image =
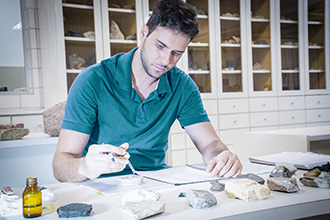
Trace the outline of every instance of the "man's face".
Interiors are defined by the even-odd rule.
[[[142,65],[144,69],[149,76],[157,79],[159,78],[176,65],[179,60],[184,52],[190,41],[190,37],[186,35],[165,27],[158,26],[148,37],[143,37],[141,44],[141,59]]]

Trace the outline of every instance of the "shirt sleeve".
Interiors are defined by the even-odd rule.
[[[77,77],[71,87],[68,96],[65,111],[65,113],[61,127],[61,128],[75,131],[87,134],[91,134],[96,122],[97,116],[97,96],[98,92],[95,90],[99,87],[95,85],[99,84],[98,75],[92,72],[91,68],[85,68]]]
[[[188,76],[187,75],[188,78],[184,87],[182,99],[183,105],[181,108],[178,118],[178,119],[180,123],[183,128],[190,125],[203,122],[208,122],[210,121],[206,112],[203,105],[199,90],[194,81]]]

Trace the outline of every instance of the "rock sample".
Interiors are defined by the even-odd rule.
[[[293,165],[289,163],[285,162],[279,162],[281,163],[276,163],[276,166],[283,166],[290,170],[290,172],[293,174],[297,172],[295,171],[299,170]]]
[[[128,202],[137,202],[141,201],[148,200],[158,201],[160,198],[160,193],[156,192],[155,192],[141,188],[141,189],[132,190],[124,194],[122,198],[122,203],[124,204]]]
[[[87,31],[83,33],[83,36],[87,38],[94,39],[95,39],[95,32],[93,31]]]
[[[191,189],[187,191],[186,196],[186,197],[188,204],[194,208],[198,209],[209,208],[214,206],[217,204],[217,200],[215,196],[213,194],[206,190],[197,190]]]
[[[66,101],[59,103],[52,107],[44,111],[43,113],[44,133],[48,134],[54,137],[60,136],[59,135],[60,131],[60,126],[61,126],[64,115],[65,109]]]
[[[228,197],[233,198],[237,198],[245,201],[256,200],[260,200],[269,197],[270,193],[270,189],[266,186],[258,184],[257,182],[249,179],[233,179],[226,182],[225,187],[225,192]]]
[[[130,35],[125,38],[127,40],[136,40],[137,38],[136,33],[134,33]]]
[[[71,69],[78,69],[82,68],[86,61],[84,61],[86,60],[80,57],[76,54],[71,54],[68,58],[68,68]]]
[[[119,176],[117,180],[117,186],[131,187],[132,186],[138,186],[142,184],[143,184],[143,176],[137,175],[126,175],[124,176]]]
[[[314,169],[309,171],[303,174],[305,177],[318,177],[321,173],[321,171],[317,168]]]
[[[164,204],[158,201],[160,198],[160,193],[144,189],[138,189],[127,192],[123,195],[122,200],[122,211],[126,212],[127,213],[132,217],[135,219],[141,219],[164,212],[165,208]]]
[[[128,202],[123,205],[121,209],[123,212],[127,213],[134,219],[139,220],[137,219],[142,219],[158,214],[163,213],[165,210],[165,205],[162,203],[158,201],[148,200],[143,200],[145,201],[135,202]]]
[[[282,177],[280,176],[290,178],[292,177],[292,174],[290,170],[284,166],[276,166],[272,171],[269,176],[272,177]]]
[[[253,180],[257,182],[262,185],[265,183],[265,180],[261,177],[255,174],[251,173],[246,173],[248,174],[241,174],[236,176],[236,180],[237,179],[245,178]]]
[[[287,193],[295,192],[299,191],[299,187],[295,178],[277,177],[269,177],[271,178],[267,179],[267,184],[270,190],[274,191],[289,192]]]
[[[67,205],[59,207],[57,210],[58,217],[61,218],[66,218],[79,217],[90,216],[91,211],[92,209],[92,205],[81,203],[72,203]]]
[[[321,188],[328,189],[330,188],[330,177],[302,177],[298,180],[300,180],[300,182],[306,186],[315,187]]]
[[[110,35],[110,39],[123,40],[125,39],[125,37],[121,31],[117,23],[113,20],[111,20]]]
[[[18,124],[8,124],[0,125],[0,141],[11,140],[15,140],[20,139],[30,133],[29,129],[25,128],[24,129],[24,124],[20,123]]]
[[[211,191],[223,191],[225,187],[226,186],[222,183],[221,183],[217,180],[211,180],[210,182],[212,186],[210,188]]]
[[[13,216],[22,215],[22,199],[17,195],[9,195],[1,194],[0,197],[0,218],[6,219],[6,217]]]

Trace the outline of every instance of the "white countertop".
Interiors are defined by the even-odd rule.
[[[216,219],[220,218],[231,219],[289,219],[293,219],[330,213],[330,189],[323,189],[303,186],[299,181],[304,171],[299,171],[293,176],[297,181],[301,191],[294,193],[287,193],[271,191],[270,197],[264,200],[246,202],[241,200],[229,198],[225,195],[224,191],[220,192],[213,192],[217,199],[218,203],[215,207],[204,209],[195,209],[189,206],[185,198],[179,197],[180,192],[185,192],[189,189],[203,189],[208,190],[211,185],[209,182],[179,186],[173,186],[155,190],[161,193],[161,202],[165,203],[165,212],[159,215],[154,216],[149,219],[187,219],[191,220],[198,219]],[[93,205],[91,216],[83,219],[130,219],[125,213],[121,211],[121,195],[111,196],[105,196],[83,188],[77,183],[58,183],[46,186],[55,193],[58,199],[59,205],[65,205],[71,203],[85,203]],[[57,213],[55,212],[43,216],[37,219],[58,219]],[[13,190],[20,196],[23,188],[17,188]],[[22,215],[8,218],[9,219],[23,219]],[[267,178],[269,174],[265,174],[261,177]]]

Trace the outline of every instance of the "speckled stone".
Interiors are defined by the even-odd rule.
[[[215,196],[213,194],[206,190],[199,190],[189,189],[186,194],[186,197],[188,204],[194,208],[199,209],[209,208],[214,206],[217,204],[217,200]]]
[[[276,166],[272,171],[270,175],[270,177],[282,177],[280,176],[290,178],[292,177],[292,174],[290,170],[284,166]]]
[[[265,180],[261,177],[255,174],[251,173],[249,173],[245,174],[237,175],[236,178],[237,179],[245,178],[253,180],[257,182],[262,185],[265,183]]]
[[[299,191],[299,187],[295,178],[277,177],[271,177],[267,179],[267,184],[270,190],[275,191],[287,192],[292,193],[290,192],[295,192]]]
[[[92,209],[92,205],[81,203],[72,203],[67,205],[59,207],[57,210],[58,216],[60,218],[66,218],[79,217],[90,216],[90,214]]]

